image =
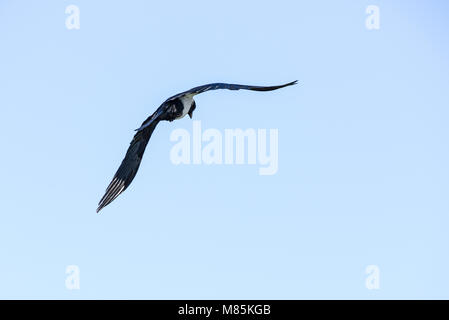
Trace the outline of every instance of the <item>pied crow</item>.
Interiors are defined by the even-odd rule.
[[[286,84],[275,86],[257,86],[222,83],[215,83],[199,86],[173,96],[164,101],[158,109],[149,117],[143,122],[140,128],[136,129],[137,133],[134,135],[126,154],[121,164],[107,188],[105,193],[98,204],[97,213],[121,194],[130,185],[138,170],[147,144],[155,128],[160,121],[170,121],[183,118],[187,113],[191,119],[197,103],[192,99],[196,95],[211,90],[223,89],[234,90],[272,91],[288,86],[296,84],[297,80]]]

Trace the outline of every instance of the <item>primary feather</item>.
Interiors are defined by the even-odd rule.
[[[105,193],[98,204],[97,213],[103,208],[113,201],[116,198],[130,185],[136,174],[139,168],[145,149],[158,122],[153,122],[151,125],[140,131],[135,134],[133,139],[121,164],[114,176]]]

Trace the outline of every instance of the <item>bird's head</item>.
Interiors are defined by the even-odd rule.
[[[192,100],[192,103],[190,108],[188,112],[189,117],[192,119],[193,111],[195,110],[196,106],[196,104],[194,100]]]

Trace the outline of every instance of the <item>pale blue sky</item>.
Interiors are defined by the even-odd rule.
[[[2,0],[0,4],[0,144],[3,150],[0,162],[2,170],[0,240],[0,298],[148,298],[152,299],[241,298],[291,299],[308,298],[449,298],[449,168],[448,128],[449,112],[449,65],[448,20],[449,4],[438,1],[203,1],[22,1]],[[174,166],[170,161],[170,133],[177,128],[193,129],[190,118],[159,125],[148,147],[139,172],[131,187],[99,215],[95,213],[96,206],[126,151],[135,128],[169,96],[201,84],[217,82],[269,85],[298,79],[301,85],[269,93],[217,91],[198,96],[194,119],[201,120],[203,128],[279,129],[279,172],[273,176],[258,176],[256,166],[192,165]],[[72,3],[80,8],[81,30],[67,30],[65,8]],[[365,287],[365,267],[376,264],[380,269],[380,290],[370,290]],[[66,265],[80,266],[80,291],[65,288]],[[380,6],[380,30],[365,29],[366,6]]]

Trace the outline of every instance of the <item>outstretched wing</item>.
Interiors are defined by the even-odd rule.
[[[281,85],[273,86],[263,86],[241,85],[237,84],[219,83],[213,83],[200,86],[191,89],[173,96],[167,99],[167,101],[176,99],[189,94],[194,95],[202,93],[207,91],[220,89],[237,90],[244,89],[242,90],[263,91],[270,91],[279,89],[288,86],[293,85],[297,83],[297,80],[289,83]]]
[[[222,83],[213,83],[200,86],[191,89],[173,96],[167,99],[150,118],[145,121],[140,128],[136,129],[136,131],[142,130],[150,125],[152,121],[154,121],[160,117],[166,110],[165,108],[169,105],[170,102],[178,98],[189,95],[196,95],[207,91],[220,89],[237,90],[244,89],[242,90],[263,91],[271,91],[279,89],[288,86],[296,84],[297,80],[286,84],[274,86],[259,86],[245,85]]]
[[[119,168],[115,174],[104,195],[98,204],[97,213],[103,208],[109,204],[123,192],[130,185],[138,170],[147,144],[150,139],[153,132],[159,121],[157,119],[144,129],[136,133]],[[148,122],[151,118],[150,116],[142,125]]]

